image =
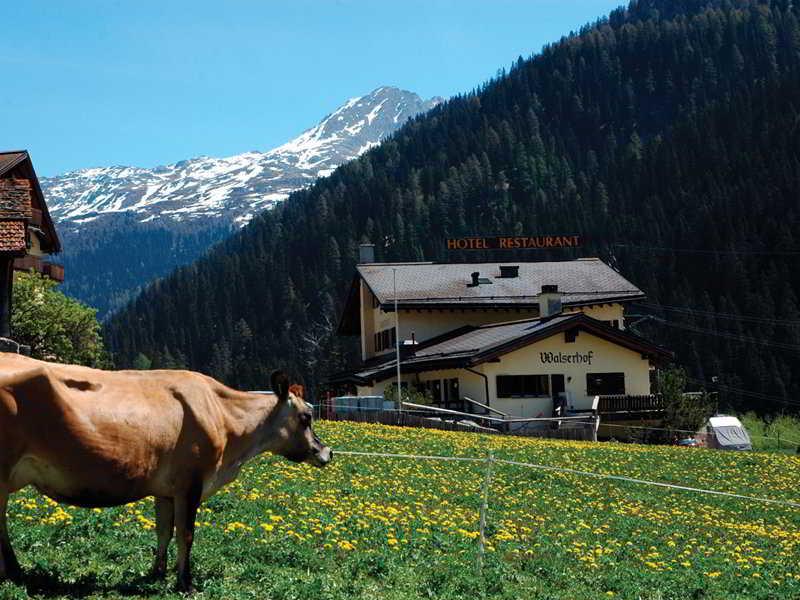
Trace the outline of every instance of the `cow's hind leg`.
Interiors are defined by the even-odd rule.
[[[202,490],[202,481],[196,480],[184,496],[175,497],[174,510],[178,551],[177,562],[177,586],[180,591],[189,592],[193,591],[190,558],[193,541],[196,515],[201,500]]]
[[[156,497],[155,502],[156,528],[158,543],[155,558],[151,573],[152,576],[159,579],[164,577],[166,573],[168,548],[174,532],[174,502],[172,498],[168,498]]]
[[[18,582],[21,578],[21,570],[11,545],[7,527],[7,510],[9,495],[7,488],[0,487],[0,581],[7,578]]]

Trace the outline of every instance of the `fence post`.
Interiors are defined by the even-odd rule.
[[[492,467],[494,459],[492,450],[490,451],[487,458],[486,471],[485,477],[482,489],[482,501],[480,511],[479,536],[478,568],[479,574],[482,569],[485,550],[485,533],[486,517],[488,501],[488,494],[492,473]]]

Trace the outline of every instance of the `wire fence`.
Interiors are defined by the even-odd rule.
[[[736,502],[776,506],[791,510],[800,510],[800,502],[789,500],[752,495],[680,484],[570,468],[501,458],[495,456],[491,449],[484,458],[469,456],[449,456],[380,452],[345,450],[334,450],[335,455],[363,459],[380,459],[469,463],[477,465],[483,465],[484,473],[479,493],[478,532],[476,554],[476,570],[481,576],[484,566],[485,553],[488,540],[487,532],[489,527],[491,487],[496,465],[503,465],[516,469],[556,473],[605,481],[612,484],[643,486],[660,490],[710,497],[724,498]],[[591,512],[603,509],[595,505]],[[607,506],[605,510],[612,510]]]
[[[639,424],[623,424],[597,421],[595,416],[563,417],[527,419],[499,419],[482,415],[469,415],[437,408],[408,410],[363,407],[344,411],[326,410],[318,404],[315,408],[315,418],[336,421],[348,421],[362,423],[375,423],[394,426],[417,427],[450,431],[486,433],[490,434],[581,441],[595,441],[608,440],[660,445],[673,444],[684,438],[693,438],[702,446],[709,446],[710,434],[683,429]],[[751,438],[765,440],[763,450],[795,451],[800,455],[800,441],[787,438],[750,434]]]
[[[619,475],[609,474],[527,462],[499,458],[490,454],[485,458],[458,456],[447,456],[393,453],[386,453],[340,450],[334,450],[335,455],[381,458],[446,461],[480,463],[486,463],[487,469],[491,468],[492,463],[502,464],[531,469],[569,474],[600,479],[630,483],[678,491],[717,496],[800,509],[800,502],[756,496],[696,487],[673,483],[648,480]]]
[[[484,472],[480,489],[475,492],[479,494],[478,531],[476,554],[476,568],[479,574],[483,572],[490,517],[491,488],[496,466],[574,476],[583,479],[591,479],[624,486],[643,486],[654,490],[707,497],[714,497],[741,503],[747,506],[759,504],[775,506],[794,511],[800,511],[800,501],[755,495],[688,485],[673,481],[660,481],[567,467],[516,460],[498,457],[490,450],[485,457],[467,456],[450,456],[350,450],[334,450],[335,455],[359,459],[383,459],[407,461],[430,461],[460,463],[467,463],[483,467]],[[396,411],[388,414],[406,413],[400,419],[421,418],[415,415],[410,415],[405,411]],[[448,427],[457,425],[450,423]],[[796,514],[800,519],[800,512]]]
[[[689,430],[673,428],[627,424],[601,423],[600,428],[611,428],[619,430],[664,432],[669,435],[674,434],[687,434],[691,436],[707,436],[707,434]],[[771,441],[776,443],[777,445],[789,448],[795,447],[800,448],[800,441],[786,438],[747,433],[752,438]]]

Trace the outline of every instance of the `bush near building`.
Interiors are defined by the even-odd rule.
[[[15,273],[11,320],[12,337],[19,343],[30,346],[32,357],[55,362],[77,364],[101,368],[110,366],[110,361],[104,346],[99,323],[96,317],[96,310],[66,296],[56,289],[58,283],[36,272]]]

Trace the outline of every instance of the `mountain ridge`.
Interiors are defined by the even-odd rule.
[[[411,118],[440,104],[441,98],[421,99],[417,94],[384,85],[367,94],[349,99],[316,124],[282,145],[266,151],[250,151],[224,158],[201,156],[151,168],[120,166],[88,168],[41,180],[43,191],[63,242],[64,252],[60,258],[67,271],[63,291],[98,309],[101,320],[130,300],[149,282],[198,257],[261,212],[281,203],[288,195],[331,173],[335,167],[356,157],[380,142]]]
[[[42,178],[41,182],[52,216],[63,228],[91,222],[106,214],[134,213],[143,224],[161,217],[174,220],[218,218],[242,225],[259,211],[270,208],[287,197],[291,192],[306,186],[319,177],[329,175],[336,166],[358,156],[375,145],[409,119],[434,107],[442,101],[438,96],[424,101],[415,93],[388,86],[381,86],[367,94],[351,98],[312,127],[282,145],[266,151],[250,151],[226,157],[199,156],[149,168],[126,166],[97,167],[77,170],[53,177]]]

